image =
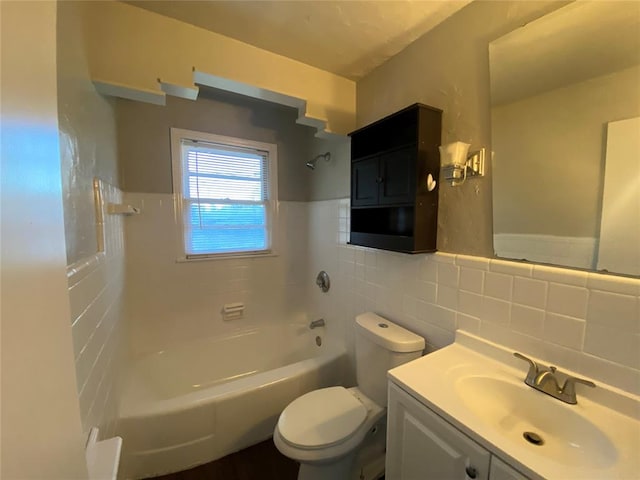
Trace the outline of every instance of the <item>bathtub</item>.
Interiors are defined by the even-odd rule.
[[[123,452],[120,473],[121,478],[143,478],[179,471],[214,460],[267,439],[271,436],[280,413],[292,400],[309,391],[327,386],[342,384],[346,355],[343,348],[316,345],[316,335],[321,335],[321,329],[310,331],[307,326],[285,325],[252,329],[221,337],[200,339],[146,356],[133,363],[124,377],[119,406],[118,434],[123,437]]]

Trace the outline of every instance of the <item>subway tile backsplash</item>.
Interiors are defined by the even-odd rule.
[[[566,315],[581,319],[586,319],[588,292],[586,288],[552,282],[549,282],[548,296],[546,309],[551,312]]]
[[[587,321],[593,325],[597,324],[631,334],[640,334],[640,322],[637,321],[637,313],[640,306],[637,297],[598,290],[591,290],[588,298],[587,317]]]
[[[516,276],[514,277],[513,294],[512,300],[515,304],[519,304],[541,309],[545,308],[547,302],[548,282]]]
[[[309,273],[307,269],[308,237],[307,203],[298,202],[280,202],[277,229],[277,255],[253,258],[243,257],[187,262],[178,262],[178,233],[173,195],[126,192],[125,201],[141,209],[141,214],[127,219],[125,235],[127,249],[125,311],[129,340],[129,352],[133,358],[206,336],[224,335],[234,331],[258,327],[265,322],[307,323],[305,288],[306,283],[315,286],[316,271]],[[244,317],[226,321],[220,313],[225,303],[242,302],[245,306]],[[337,227],[333,227],[334,236],[329,242],[335,246]]]
[[[123,217],[104,214],[104,251],[83,259],[69,266],[67,271],[77,385],[82,425],[85,432],[94,426],[100,427],[102,438],[111,436],[115,432],[117,415],[117,402],[116,379],[120,364],[120,355],[123,342],[122,299],[124,284],[124,254]],[[103,206],[110,202],[121,203],[122,194],[117,188],[101,181]]]
[[[506,274],[491,272],[486,272],[484,283],[485,283],[484,294],[485,296],[508,301],[511,300],[512,294],[513,276]]]
[[[348,199],[314,202],[309,205],[310,228],[323,237],[315,242],[324,246],[314,253],[311,263],[318,266],[337,264],[335,271],[331,271],[333,287],[338,292],[330,297],[311,290],[316,309],[325,309],[328,318],[342,319],[346,322],[343,328],[349,332],[354,315],[365,310],[372,310],[412,329],[426,337],[429,352],[451,343],[456,329],[460,328],[563,367],[640,395],[640,279],[635,279],[510,261],[444,253],[408,255],[348,245]]]
[[[354,336],[353,319],[359,313],[370,309],[425,336],[428,353],[453,342],[455,329],[463,329],[545,361],[638,394],[640,390],[640,280],[509,261],[445,253],[409,255],[348,245],[349,199],[280,203],[280,256],[255,259],[237,259],[208,262],[176,263],[174,209],[172,195],[127,193],[126,201],[144,209],[141,215],[126,219],[127,258],[126,277],[128,284],[126,299],[127,323],[132,355],[159,350],[170,344],[203,335],[213,335],[267,321],[305,322],[310,318],[325,318],[327,340],[345,341],[353,361]],[[94,289],[94,284],[106,286],[104,279],[96,282],[88,275],[82,279],[95,302],[76,306],[88,319],[107,309],[114,292]],[[95,351],[88,339],[91,334],[103,338],[96,319],[73,327],[77,353]],[[241,300],[247,307],[245,319],[237,322],[222,322],[219,313],[222,304]],[[331,277],[331,290],[323,294],[314,283],[316,273],[325,269]],[[79,371],[84,379],[97,367],[84,363],[80,355]]]

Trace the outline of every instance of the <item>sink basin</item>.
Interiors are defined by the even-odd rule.
[[[468,410],[477,416],[479,420],[503,434],[530,446],[533,452],[567,465],[581,464],[586,467],[597,468],[604,468],[614,463],[617,458],[617,451],[610,438],[588,419],[575,411],[575,407],[567,406],[559,401],[522,383],[517,384],[498,378],[486,376],[467,376],[456,380],[455,390]]]
[[[455,343],[423,357],[395,368],[389,372],[390,380],[411,394],[429,409],[486,449],[532,479],[573,479],[590,480],[639,478],[640,462],[640,397],[614,388],[599,380],[595,389],[579,388],[577,405],[570,405],[524,384],[526,372],[520,362],[514,359],[512,350],[465,332],[457,331]],[[576,376],[576,372],[559,368],[561,374]]]

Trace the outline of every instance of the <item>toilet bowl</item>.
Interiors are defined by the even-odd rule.
[[[274,442],[280,453],[301,463],[297,480],[348,480],[360,478],[372,480],[381,476],[384,471],[384,435],[386,415],[386,373],[389,369],[420,356],[424,347],[424,339],[372,313],[357,316],[356,355],[358,387],[347,388],[339,386],[316,390],[301,396],[288,405],[281,414],[274,432]]]
[[[301,470],[298,479],[313,480],[349,478],[349,474],[356,451],[362,445],[374,426],[385,417],[386,410],[368,398],[356,387],[347,389],[343,387],[329,387],[308,393],[296,399],[282,412],[274,433],[274,442],[279,451],[288,457],[301,462]]]

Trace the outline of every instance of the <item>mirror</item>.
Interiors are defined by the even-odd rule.
[[[640,2],[602,2],[594,1],[569,4],[489,44],[492,108],[494,248],[497,256],[585,269],[640,276]]]

